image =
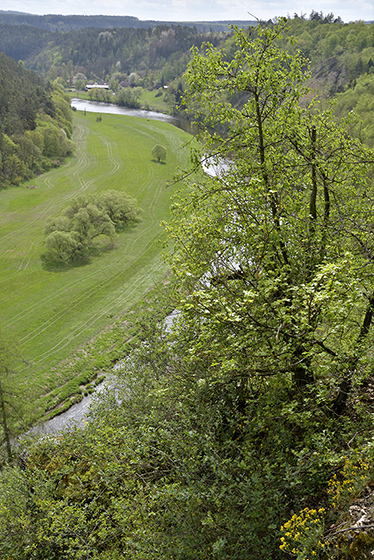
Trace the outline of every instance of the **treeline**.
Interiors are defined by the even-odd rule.
[[[66,33],[54,33],[52,40],[49,35],[44,47],[31,52],[25,60],[25,64],[39,74],[50,79],[63,78],[67,85],[78,71],[85,75],[87,79],[100,79],[108,81],[114,76],[125,81],[131,73],[136,73],[144,86],[152,85],[155,81],[166,84],[183,74],[190,58],[190,50],[193,45],[199,45],[208,40],[216,45],[228,36],[222,33],[201,33],[188,27],[163,25],[154,28],[142,29],[83,29]]]
[[[114,16],[94,15],[90,16],[84,15],[65,15],[57,14],[37,15],[28,13],[0,11],[0,22],[9,25],[17,25],[30,26],[41,29],[55,31],[64,31],[88,27],[139,27],[149,25],[145,22],[141,22],[138,18],[131,16]]]
[[[68,31],[74,29],[89,28],[147,28],[154,27],[165,24],[170,25],[171,21],[167,22],[150,20],[140,20],[136,17],[130,16],[81,15],[63,15],[59,14],[37,15],[27,13],[15,12],[9,12],[0,10],[0,23],[4,23],[10,25],[26,25],[36,27],[40,29],[55,31]],[[236,23],[240,27],[257,24],[255,21],[244,21],[222,21],[200,22],[185,24],[195,26],[202,31],[208,29],[212,29],[216,31],[228,31],[230,23]],[[178,22],[172,22],[173,24],[178,25]]]
[[[58,85],[51,86],[45,82],[33,72],[26,70],[22,62],[17,64],[14,60],[0,53],[0,188],[16,184],[23,180],[32,178],[36,174],[40,173],[60,163],[61,159],[72,152],[72,115],[69,100]]]

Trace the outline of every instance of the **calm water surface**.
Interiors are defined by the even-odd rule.
[[[190,122],[184,119],[161,113],[139,109],[133,109],[119,106],[115,104],[84,100],[83,99],[73,98],[71,101],[71,106],[80,111],[94,112],[104,114],[108,114],[125,115],[135,117],[145,118],[151,120],[158,120],[169,123],[187,132],[191,132],[191,126]]]

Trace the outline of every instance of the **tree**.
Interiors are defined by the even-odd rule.
[[[371,196],[367,176],[367,164],[374,158],[351,134],[353,125],[351,117],[336,125],[329,110],[320,113],[317,102],[302,102],[308,90],[305,84],[309,75],[306,61],[299,52],[294,56],[276,45],[285,30],[285,25],[281,20],[276,26],[260,27],[248,33],[235,29],[236,51],[232,61],[226,61],[224,53],[207,44],[202,53],[195,51],[186,76],[189,87],[187,98],[205,125],[199,139],[204,143],[203,153],[194,153],[194,164],[229,162],[230,170],[215,177],[205,177],[191,185],[188,197],[174,203],[174,221],[168,228],[175,252],[170,258],[182,286],[177,304],[181,311],[183,328],[177,334],[190,349],[191,361],[216,383],[228,384],[235,381],[239,400],[244,406],[250,387],[259,387],[269,378],[306,396],[313,390],[323,390],[325,403],[337,414],[342,413],[353,384],[370,373],[372,336],[371,329],[374,300]],[[210,135],[210,128],[225,126],[223,133]],[[241,105],[234,105],[233,99],[241,99]]]
[[[137,206],[136,200],[124,193],[112,190],[108,190],[101,194],[97,199],[96,203],[99,209],[100,209],[108,215],[111,221],[115,224],[116,228],[121,228],[133,222],[139,221],[140,210]]]
[[[137,87],[133,88],[127,87],[119,91],[116,96],[116,102],[121,106],[133,108],[140,108],[141,106],[139,99],[141,95],[141,88]]]
[[[43,256],[45,260],[65,263],[69,263],[85,257],[89,252],[96,238],[106,236],[112,241],[117,229],[122,228],[127,225],[138,220],[140,210],[136,205],[136,201],[124,193],[110,190],[97,197],[82,197],[78,198],[58,216],[48,221],[44,230],[46,236],[45,243],[46,251]]]
[[[61,262],[66,264],[74,261],[78,258],[82,256],[82,246],[77,235],[68,231],[55,230],[48,235],[45,241],[45,246],[46,250],[45,257],[46,261],[52,261]]]
[[[157,160],[157,162],[164,161],[166,160],[167,153],[166,149],[163,145],[157,144],[152,149],[152,154],[153,158]]]
[[[19,407],[12,380],[13,366],[17,357],[17,352],[14,344],[12,343],[0,332],[0,424],[3,434],[1,445],[5,447],[8,462],[12,460],[12,439],[16,436],[12,430],[12,426],[14,422],[14,418],[19,415]]]

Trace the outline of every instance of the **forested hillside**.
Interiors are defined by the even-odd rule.
[[[0,52],[0,188],[17,184],[60,163],[61,159],[73,151],[70,139],[72,134],[72,116],[69,100],[58,86],[52,87],[45,82],[32,71],[26,70],[22,61],[18,64],[12,59]]]
[[[200,46],[206,41],[225,49],[227,60],[233,56],[233,41],[232,32],[203,31],[181,25],[161,25],[145,28],[85,28],[65,32],[41,30],[31,26],[0,24],[0,50],[17,61],[21,58],[27,67],[36,71],[39,75],[51,80],[60,79],[63,86],[74,86],[83,90],[88,81],[102,80],[108,82],[114,93],[120,89],[120,83],[134,84],[150,90],[169,85],[169,92],[161,92],[166,98],[165,110],[177,112],[184,84],[182,76],[190,59],[192,46]],[[359,79],[360,90],[370,88],[367,84],[374,72],[374,24],[366,24],[360,21],[346,24],[332,14],[325,15],[312,11],[308,18],[296,15],[288,20],[290,31],[297,39],[297,45],[281,44],[285,48],[294,54],[299,48],[310,61],[312,72],[311,86],[325,99],[350,91],[345,98],[339,97],[338,110],[339,116],[347,107],[353,108],[346,99],[350,98],[356,110],[365,117],[365,109],[355,103],[352,93]],[[255,27],[247,27],[249,35],[255,36]],[[364,132],[365,139],[371,137],[372,133]],[[273,22],[261,23],[272,27]]]
[[[200,32],[189,27],[162,25],[153,28],[139,29],[132,28],[98,29],[90,28],[64,33],[41,31],[31,27],[2,25],[0,37],[0,50],[18,61],[21,57],[26,66],[46,78],[53,79],[60,77],[64,79],[65,85],[70,84],[76,73],[84,74],[86,81],[92,79],[126,81],[131,73],[137,73],[138,81],[145,80],[144,84],[153,86],[155,82],[166,84],[181,76],[185,70],[190,56],[190,50],[193,45],[200,45],[207,40],[217,44],[228,36],[223,33]]]
[[[149,20],[140,20],[136,17],[131,16],[77,15],[60,15],[56,14],[40,15],[35,15],[27,13],[0,10],[0,23],[4,23],[8,25],[15,25],[30,26],[45,30],[58,31],[68,31],[74,29],[89,28],[144,28],[155,27],[161,25],[174,25],[183,24],[183,22],[168,22]],[[207,22],[186,22],[186,25],[194,26],[203,32],[206,29],[212,29],[216,31],[227,31],[230,24],[235,23],[241,27],[255,24],[255,21],[211,21]]]
[[[50,41],[54,40],[55,34],[52,32],[39,29],[36,27],[21,25],[11,25],[0,23],[0,51],[11,57],[17,62],[21,60],[25,61],[30,54],[38,52]]]
[[[230,48],[230,34],[220,33],[216,34],[208,29],[202,32],[196,28],[180,25],[160,24],[154,28],[140,29],[115,27],[111,29],[103,27],[101,29],[89,28],[62,33],[57,31],[40,30],[30,25],[12,25],[1,23],[0,50],[17,61],[21,59],[25,61],[26,66],[37,71],[45,77],[53,66],[57,72],[70,65],[69,72],[77,72],[79,67],[90,78],[93,71],[103,80],[117,70],[127,73],[138,72],[142,78],[148,70],[160,69],[169,59],[173,53],[188,54],[192,44],[198,46],[207,39],[216,44],[218,39],[227,39],[228,53]],[[336,67],[332,73],[344,74],[337,86],[345,85],[345,80],[353,80],[363,73],[370,71],[373,65],[373,50],[374,37],[373,26],[360,21],[346,24],[331,14],[327,16],[312,12],[308,18],[301,18],[296,15],[288,20],[291,31],[298,41],[297,46],[311,62],[314,69],[328,60],[335,59]],[[95,71],[94,63],[106,59],[106,68],[100,68],[100,63]],[[179,76],[185,71],[184,67]]]
[[[288,21],[291,32],[298,38],[296,46],[310,60],[314,76],[326,82],[330,94],[342,91],[347,87],[354,87],[354,80],[365,73],[374,73],[374,24],[368,25],[363,22],[344,24],[340,20],[327,21],[312,12],[310,19],[306,20],[296,17]]]

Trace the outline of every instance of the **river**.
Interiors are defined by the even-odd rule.
[[[94,112],[104,114],[113,114],[144,118],[151,120],[158,120],[169,123],[187,132],[192,133],[191,123],[185,119],[180,118],[158,112],[139,109],[134,109],[120,106],[115,104],[85,100],[77,98],[73,98],[71,101],[71,106],[77,110],[81,111]]]
[[[184,130],[190,131],[191,127],[188,121],[164,114],[151,111],[147,111],[139,109],[131,109],[114,104],[91,101],[74,98],[71,101],[71,106],[77,110],[105,114],[111,114],[133,116],[142,118],[158,120],[172,124]],[[74,405],[63,413],[31,429],[29,432],[41,434],[54,433],[66,428],[72,422],[83,428],[85,419],[89,410],[92,394],[83,398],[81,402]],[[165,326],[166,330],[170,330],[173,318],[176,315],[172,314],[165,319]],[[95,393],[102,391],[107,385],[111,386],[112,382],[109,377],[109,381],[105,381],[96,389]]]
[[[72,423],[80,427],[83,427],[86,420],[92,398],[92,394],[87,396],[83,397],[82,401],[72,406],[66,411],[50,420],[40,424],[30,429],[28,433],[43,435],[55,433],[67,427]],[[105,390],[114,386],[115,381],[114,376],[108,375],[106,379],[95,389],[93,395],[96,395]],[[164,325],[165,332],[170,332],[173,321],[179,314],[179,312],[175,310],[166,317]],[[121,368],[121,361],[113,367],[114,371]]]

